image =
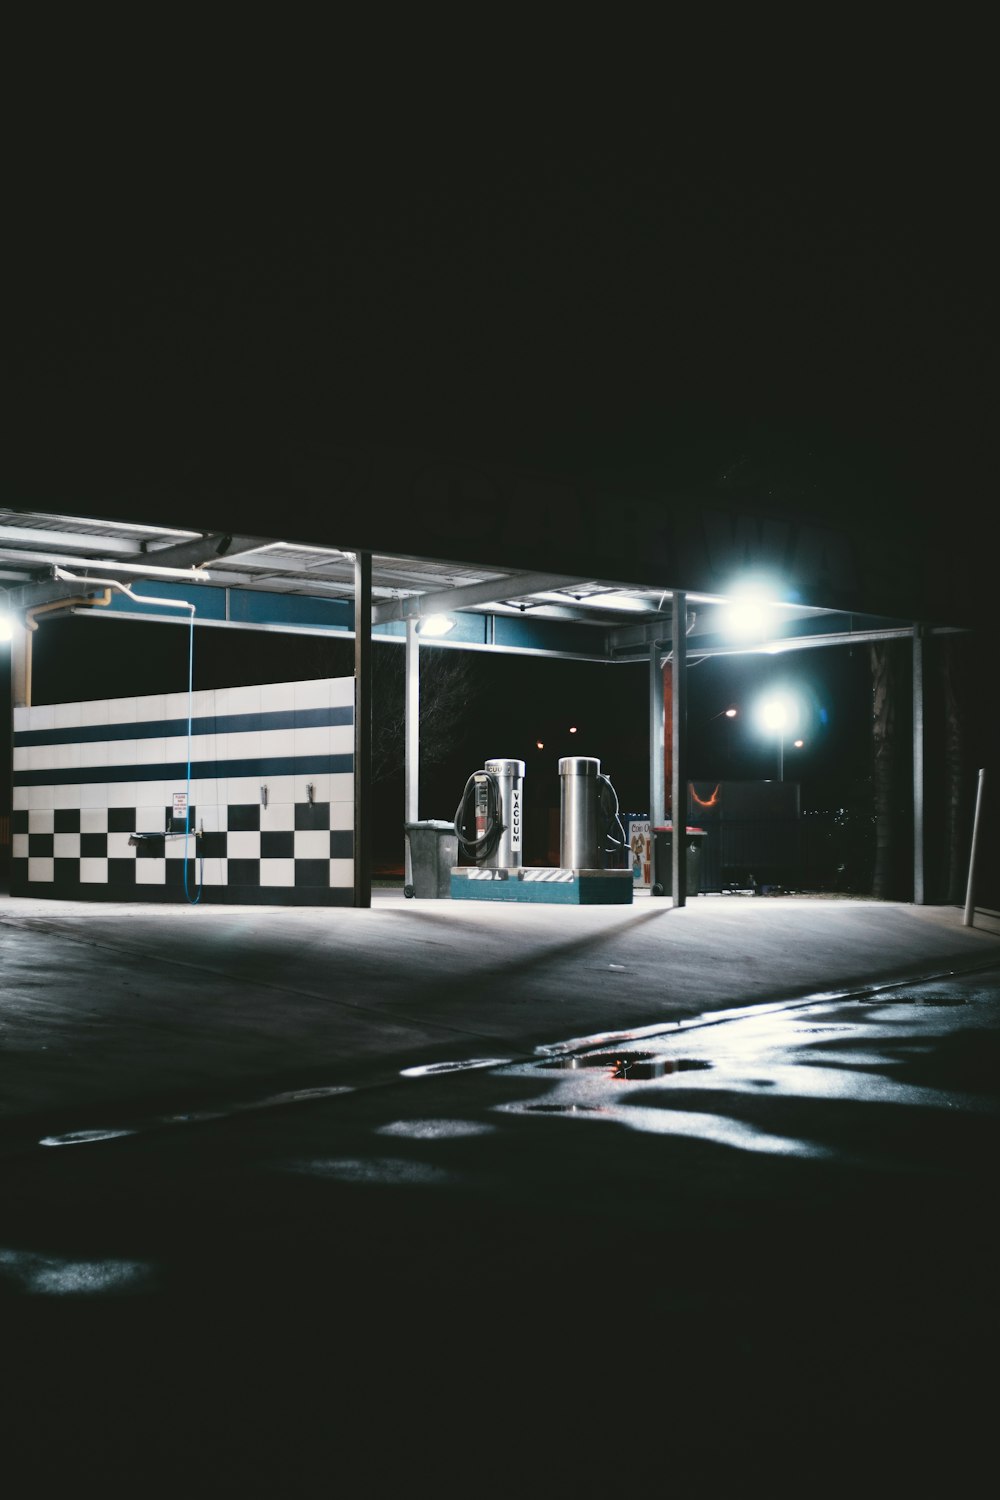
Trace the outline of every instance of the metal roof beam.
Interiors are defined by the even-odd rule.
[[[188,567],[198,567],[221,558],[231,560],[240,554],[257,550],[272,544],[273,539],[237,535],[233,536],[217,533],[210,533],[196,539],[175,544],[136,556],[129,560],[134,563],[145,559],[155,566]]]
[[[495,604],[553,590],[571,588],[575,580],[566,576],[543,573],[510,575],[433,593],[415,594],[377,604],[373,609],[373,624],[379,624],[391,621],[425,617],[430,614],[447,613],[484,604]]]
[[[156,576],[156,570],[166,567],[181,569],[200,567],[216,559],[227,558],[239,552],[248,552],[269,544],[267,539],[225,535],[216,533],[146,552],[140,551],[116,558],[89,559],[73,556],[36,554],[34,560],[50,564],[63,563],[76,569],[86,570],[89,562],[94,562],[103,573],[124,572],[133,583],[143,576],[135,570],[147,564],[151,571],[149,576]],[[81,582],[68,583],[52,579],[40,579],[10,591],[11,607],[22,609],[79,595],[85,584]],[[102,550],[104,538],[91,538],[93,553]]]
[[[59,531],[34,527],[0,524],[0,547],[39,547],[63,552],[92,551],[98,545],[105,553],[129,555],[133,553],[135,544],[133,539],[118,537],[103,537],[90,533]]]

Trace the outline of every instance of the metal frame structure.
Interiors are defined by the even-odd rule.
[[[418,814],[419,635],[432,615],[449,615],[453,629],[434,644],[450,649],[538,655],[559,660],[649,663],[650,816],[654,824],[665,819],[663,666],[672,662],[673,808],[682,807],[686,780],[685,663],[708,655],[789,651],[908,637],[913,647],[914,900],[924,901],[922,643],[932,627],[911,620],[863,615],[797,603],[775,604],[767,637],[737,648],[727,639],[722,614],[729,601],[722,595],[682,590],[654,580],[648,583],[538,571],[522,572],[474,561],[380,554],[259,536],[203,532],[37,511],[0,510],[0,584],[13,620],[12,692],[14,704],[31,703],[31,638],[39,617],[70,613],[92,620],[178,622],[178,611],[163,607],[174,595],[194,601],[197,626],[354,638],[355,646],[355,810],[357,835],[355,905],[370,905],[371,719],[371,655],[373,639],[396,641],[406,650],[405,816],[414,822]],[[672,840],[674,903],[686,900],[685,839]],[[145,582],[155,585],[155,596],[138,591]]]

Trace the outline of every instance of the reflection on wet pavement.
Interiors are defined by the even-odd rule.
[[[86,1295],[146,1291],[151,1288],[152,1268],[139,1262],[116,1260],[74,1261],[37,1253],[0,1248],[0,1273],[20,1284],[26,1292],[44,1295]]]
[[[613,1051],[578,1041],[573,1052],[503,1070],[522,1078],[546,1075],[547,1096],[501,1105],[502,1112],[582,1116],[615,1122],[634,1130],[691,1137],[750,1151],[775,1151],[810,1157],[836,1155],[843,1126],[824,1107],[848,1103],[912,1108],[954,1117],[954,1111],[997,1114],[996,1087],[952,1089],[925,1085],[902,1074],[914,1058],[932,1058],[954,1046],[959,1036],[974,1048],[976,980],[969,980],[964,991],[958,988],[871,999],[861,1009],[856,998],[748,1012],[719,1025],[710,1017],[708,1025],[654,1035],[642,1030],[643,1049],[631,1051],[621,1044]],[[780,1101],[813,1103],[808,1136],[775,1134],[773,1124],[782,1117]],[[768,1089],[769,1129],[747,1121],[738,1100]],[[883,1160],[884,1143],[874,1138],[867,1154],[854,1139],[844,1161]],[[621,1092],[620,1083],[653,1085]],[[996,1006],[996,997],[984,990],[978,997]],[[731,1098],[733,1111],[719,1110]]]

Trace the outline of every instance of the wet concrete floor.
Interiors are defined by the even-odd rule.
[[[0,1295],[8,1337],[8,1408],[40,1472],[83,1459],[125,1490],[311,1493],[334,1474],[373,1495],[405,1479],[475,1494],[683,1479],[697,1493],[718,1493],[732,1468],[774,1488],[811,1453],[823,1476],[865,1460],[865,1476],[941,1471],[960,1491],[990,1428],[997,1328],[995,1186],[1000,1134],[1000,958],[993,945],[932,918],[933,944],[913,955],[912,977],[885,971],[867,988],[850,967],[830,991],[747,997],[720,985],[714,1012],[680,994],[654,1018],[648,996],[652,933],[602,922],[554,940],[577,990],[566,1007],[517,1013],[514,997],[474,1025],[470,1002],[421,1017],[401,987],[374,1042],[350,1052],[352,1037],[374,1026],[372,978],[357,987],[335,1050],[320,1036],[308,1067],[307,1029],[324,1011],[315,966],[290,1009],[286,1052],[259,996],[278,993],[280,975],[252,961],[271,949],[238,916],[221,946],[175,952],[141,928],[115,936],[109,923],[16,912],[3,932],[21,986],[4,1016],[8,1112],[0,1122]],[[47,950],[61,979],[85,973],[85,948],[106,970],[100,986],[56,985],[39,955]],[[466,964],[447,946],[442,979],[454,995]],[[334,955],[366,972],[373,955],[343,944]],[[50,1070],[43,1055],[57,1038],[70,1043]],[[613,1023],[556,1030],[552,1017]],[[754,931],[744,959],[762,959],[763,930]],[[211,1019],[190,1014],[208,993],[218,1008]],[[231,1009],[237,982],[250,986],[244,1011]],[[533,992],[556,988],[539,961]],[[172,971],[197,965],[198,991]],[[513,933],[549,951],[517,918]],[[696,947],[711,948],[704,909]],[[204,989],[210,955],[218,983]]]

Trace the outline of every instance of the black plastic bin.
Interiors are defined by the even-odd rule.
[[[407,822],[405,826],[410,855],[411,884],[404,885],[404,896],[420,898],[448,898],[451,894],[451,869],[458,864],[458,840],[454,823],[442,820]]]
[[[673,826],[658,826],[653,829],[652,851],[651,894],[655,896],[672,896],[672,850]],[[700,872],[702,849],[706,834],[704,829],[688,827],[686,831],[686,896],[698,895],[700,891]]]

